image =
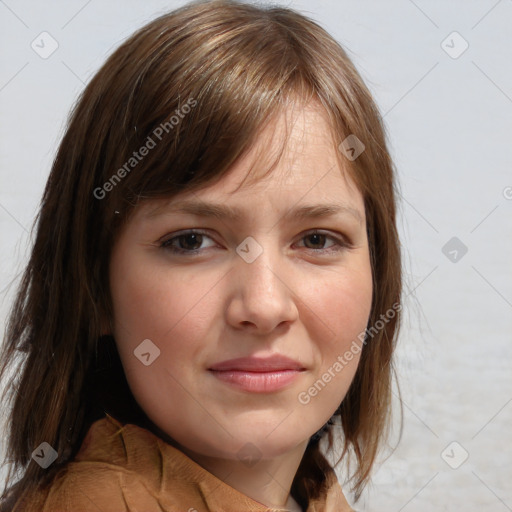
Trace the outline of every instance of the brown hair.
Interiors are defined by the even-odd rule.
[[[4,393],[11,407],[6,462],[11,462],[8,483],[17,470],[23,477],[2,494],[7,508],[32,489],[49,484],[55,473],[74,457],[90,425],[108,412],[121,420],[145,426],[145,417],[129,391],[113,340],[107,336],[98,341],[112,316],[108,277],[110,254],[117,235],[137,204],[147,199],[172,196],[219,180],[250,147],[261,128],[295,99],[302,105],[314,98],[328,113],[335,145],[354,133],[366,148],[353,162],[339,154],[340,164],[346,167],[364,197],[374,288],[369,327],[401,300],[401,262],[395,215],[396,185],[382,120],[369,92],[343,48],[316,23],[297,12],[281,7],[263,7],[226,0],[194,2],[154,20],[133,34],[108,59],[82,93],[69,118],[67,129],[54,161],[34,226],[36,234],[32,252],[9,317],[1,357],[0,378],[16,365],[16,376]],[[392,358],[400,317],[399,310],[365,345],[356,374],[348,393],[334,415],[341,419],[345,455],[355,455],[354,487],[357,497],[367,482],[390,417]],[[319,438],[326,432],[332,449],[332,427],[327,424],[310,441],[291,490],[302,506],[319,493],[330,467],[319,448]],[[59,453],[57,461],[45,471],[31,461],[31,452],[45,440]],[[148,136],[156,143],[143,159],[131,161],[134,151],[149,144]],[[159,126],[163,142],[159,144],[154,133]]]

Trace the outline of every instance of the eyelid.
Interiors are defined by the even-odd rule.
[[[334,234],[328,230],[317,228],[313,228],[300,233],[298,236],[299,242],[308,236],[317,234],[325,236],[335,242],[334,245],[330,247],[322,249],[312,249],[302,246],[308,250],[316,254],[331,253],[335,253],[345,249],[353,248],[353,245],[347,236],[340,233]],[[210,235],[209,231],[204,230],[200,228],[190,228],[177,231],[163,237],[158,241],[158,245],[162,248],[168,250],[172,253],[177,254],[196,255],[204,252],[204,249],[197,249],[189,250],[174,248],[170,245],[171,241],[183,236],[190,234],[199,234],[208,238],[215,242],[214,238]]]
[[[170,236],[166,235],[156,242],[162,247],[165,248],[171,247],[167,244],[171,241],[181,236],[192,234],[199,234],[203,236],[207,237],[213,240],[213,237],[206,231],[199,228],[188,228],[190,229],[185,229],[175,232],[171,233]],[[193,249],[192,251],[183,251],[189,253],[193,253],[194,251]],[[197,251],[198,252],[201,250],[194,250]]]
[[[324,235],[328,238],[335,241],[341,246],[346,247],[350,247],[353,245],[350,240],[347,236],[340,233],[333,234],[331,231],[318,228],[314,228],[304,232],[299,235],[299,240],[309,236],[316,234],[320,235]],[[320,252],[318,250],[314,252]]]

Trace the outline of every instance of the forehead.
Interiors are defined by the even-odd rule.
[[[258,134],[249,150],[241,157],[221,179],[194,191],[180,194],[170,199],[151,200],[143,208],[145,215],[154,216],[163,208],[191,199],[216,202],[232,206],[232,214],[236,211],[241,215],[244,208],[251,209],[256,214],[255,206],[274,207],[318,203],[339,204],[358,212],[360,219],[364,217],[363,199],[348,172],[349,162],[340,157],[325,110],[316,101],[304,106],[292,105],[274,116]]]
[[[251,147],[233,166],[228,177],[234,184],[242,181],[249,174],[251,184],[265,186],[273,184],[292,186],[305,181],[318,179],[318,174],[325,175],[330,168],[336,167],[342,176],[347,176],[346,169],[341,165],[337,148],[326,111],[316,99],[304,105],[293,103],[272,117],[266,126],[261,129]]]

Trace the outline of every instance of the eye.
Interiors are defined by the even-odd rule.
[[[159,243],[161,247],[174,253],[181,254],[196,254],[200,252],[202,242],[206,239],[213,240],[203,232],[198,230],[188,230],[190,231],[183,232]]]
[[[214,243],[207,246],[203,246],[203,242],[207,240],[213,241],[211,237],[201,230],[188,230],[177,234],[161,242],[160,247],[175,254],[197,255],[201,253],[203,249],[214,246]],[[306,241],[303,247],[311,250],[317,253],[324,253],[340,251],[350,246],[350,243],[345,240],[341,237],[338,237],[315,230],[302,236],[301,241]],[[324,245],[329,241],[332,243],[327,247]]]
[[[341,237],[336,237],[322,232],[315,230],[311,232],[304,235],[301,240],[309,241],[304,245],[309,249],[313,250],[316,252],[334,252],[342,250],[344,248],[349,247],[350,244]],[[328,240],[331,240],[333,243],[328,247],[323,247]]]

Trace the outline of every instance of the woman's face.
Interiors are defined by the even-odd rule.
[[[218,183],[192,193],[182,194],[169,201],[154,200],[137,207],[113,248],[110,269],[110,283],[114,309],[114,335],[131,391],[151,421],[183,447],[208,457],[238,459],[249,442],[260,457],[273,458],[302,444],[329,419],[344,398],[355,373],[359,359],[360,335],[367,327],[372,297],[372,281],[363,197],[339,165],[328,126],[320,110],[310,106],[288,116],[288,145],[277,166],[266,179],[245,183],[237,192],[233,191],[252,167],[264,170],[281,147],[287,120],[281,115],[262,133],[249,153]],[[295,364],[272,360],[264,364],[261,360],[277,355],[289,357]],[[235,362],[219,367],[219,363],[240,358],[253,358],[244,364]]]

